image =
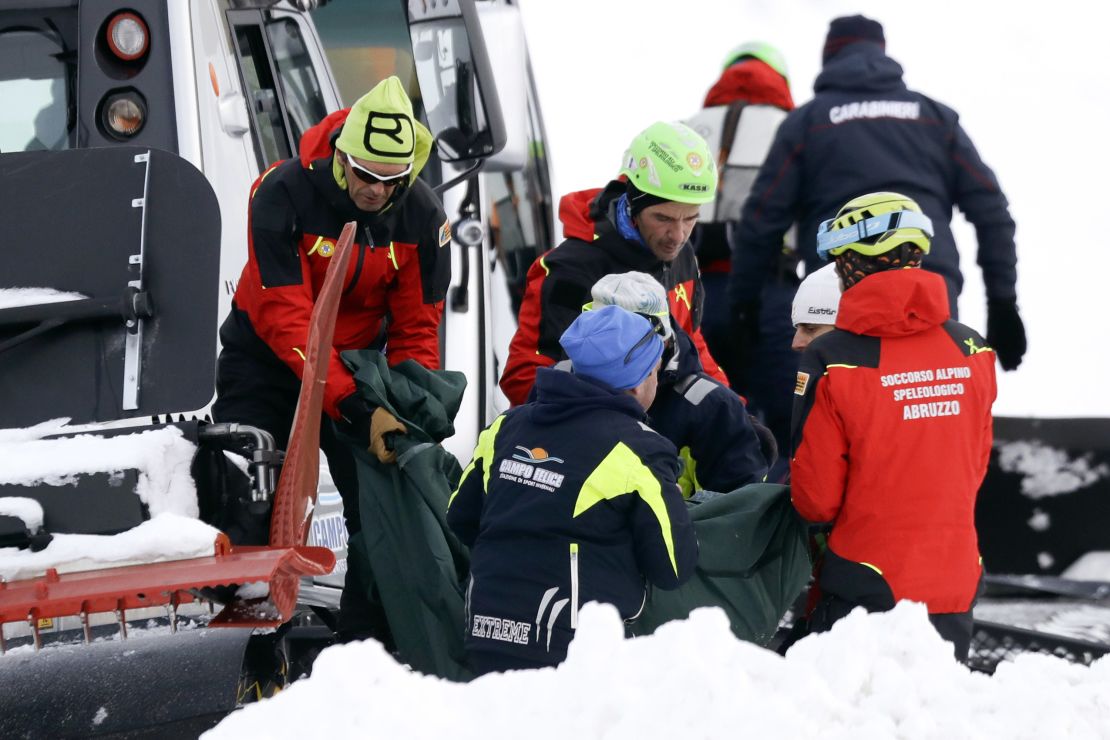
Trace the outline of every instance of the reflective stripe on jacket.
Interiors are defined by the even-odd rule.
[[[232,311],[220,332],[222,341],[270,363],[277,357],[300,378],[311,310],[344,223],[352,221],[359,223],[338,314],[325,392],[324,411],[338,419],[338,402],[355,391],[352,377],[337,356],[342,350],[367,348],[383,337],[391,365],[410,358],[433,370],[440,366],[438,329],[450,276],[449,225],[437,195],[421,180],[414,178],[398,201],[380,213],[361,212],[334,179],[330,155],[306,165],[298,159],[286,160],[262,174],[251,190],[248,236],[248,260],[237,285]],[[341,126],[343,117],[332,116],[319,126]]]
[[[624,619],[634,617],[643,603],[646,580],[662,588],[676,588],[692,574],[697,560],[697,544],[677,482],[677,457],[673,445],[643,423],[643,412],[632,396],[564,371],[544,368],[537,375],[537,400],[506,412],[481,434],[474,456],[448,506],[448,524],[472,551],[467,636],[468,649],[510,653],[552,665],[562,660],[576,624],[578,608],[591,600],[615,605]]]

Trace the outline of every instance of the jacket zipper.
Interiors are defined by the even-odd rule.
[[[373,253],[375,246],[372,235],[368,227],[364,227],[364,234],[368,244],[359,248],[358,259],[351,279],[344,289],[343,294],[347,296],[356,286],[360,277],[364,262],[367,245]]]
[[[570,564],[571,586],[571,606],[570,617],[572,629],[577,629],[577,625],[579,605],[578,564],[579,552],[579,547],[577,543],[570,543]]]

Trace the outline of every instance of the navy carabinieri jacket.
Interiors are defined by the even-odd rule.
[[[900,65],[873,43],[851,44],[827,61],[815,83],[815,98],[790,113],[782,123],[743,209],[734,237],[729,298],[733,306],[752,302],[776,266],[786,232],[796,222],[798,249],[809,273],[824,265],[816,255],[816,234],[820,221],[832,218],[844,203],[868,192],[893,191],[913,198],[933,222],[935,234],[923,267],[944,277],[953,314],[963,282],[956,245],[950,227],[954,204],[976,228],[979,256],[988,300],[1013,300],[1016,295],[1015,224],[1008,210],[1008,203],[992,170],[984,163],[953,109],[905,86]]]

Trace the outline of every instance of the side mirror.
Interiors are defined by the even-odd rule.
[[[477,9],[484,37],[498,40],[489,50],[506,132],[506,143],[504,149],[488,158],[484,165],[485,171],[510,172],[523,169],[528,160],[532,127],[529,121],[528,93],[530,84],[530,71],[528,53],[520,11],[517,6],[482,3]]]
[[[497,153],[505,146],[506,136],[498,95],[474,0],[409,0],[408,9],[410,33],[417,76],[430,127],[436,139],[440,159],[449,162],[485,159]]]

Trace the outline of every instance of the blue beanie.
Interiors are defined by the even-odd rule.
[[[652,373],[664,350],[663,339],[653,332],[653,326],[648,319],[613,305],[581,313],[560,338],[560,343],[573,364],[575,373],[600,381],[618,390],[636,388]]]

